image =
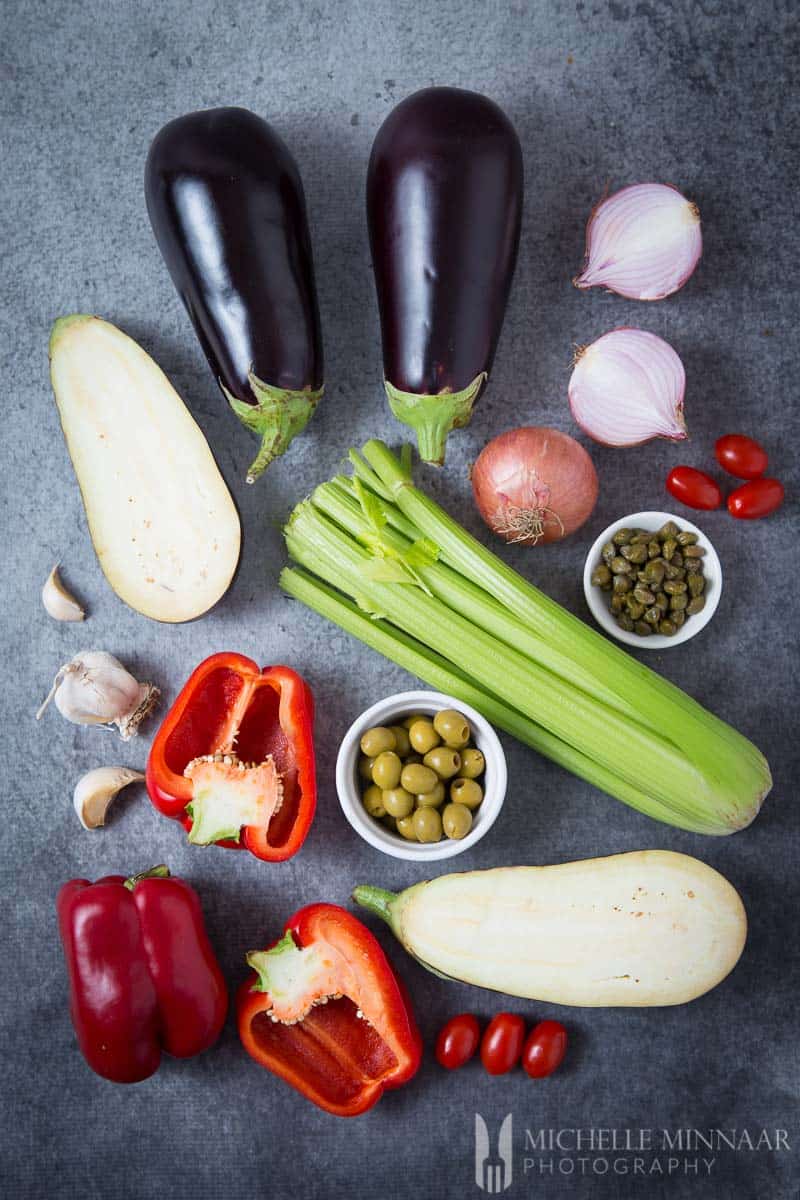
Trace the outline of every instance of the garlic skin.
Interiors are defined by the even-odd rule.
[[[118,792],[132,782],[142,782],[145,778],[144,773],[125,767],[101,767],[88,771],[76,784],[73,796],[73,806],[84,828],[90,830],[103,826],[108,808]]]
[[[161,692],[150,683],[139,683],[114,656],[104,651],[91,650],[80,653],[57,671],[51,690],[35,716],[39,720],[52,700],[63,717],[73,723],[83,725],[117,726],[122,740],[128,740],[137,734],[139,725],[152,710]]]
[[[678,441],[688,438],[683,414],[685,373],[680,357],[670,345],[653,333],[624,327],[609,332],[578,352],[569,385],[569,401],[574,419],[584,432],[601,444],[618,447],[638,445],[657,436]]]
[[[65,586],[59,575],[58,563],[52,569],[42,589],[41,596],[43,605],[47,613],[55,620],[70,622],[82,621],[85,617],[85,612]]]
[[[699,211],[696,206],[672,186],[653,183],[628,186],[601,201],[594,210],[587,225],[585,266],[573,282],[580,290],[601,286],[625,298],[649,301],[660,300],[680,289],[692,274],[702,254],[702,237]]]

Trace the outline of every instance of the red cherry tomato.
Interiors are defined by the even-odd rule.
[[[729,473],[739,478],[750,480],[763,476],[768,464],[768,456],[759,443],[747,436],[736,434],[730,434],[719,438],[715,444],[715,456],[720,465]]]
[[[531,1031],[525,1043],[522,1056],[522,1065],[527,1074],[532,1078],[541,1078],[549,1076],[559,1067],[565,1056],[567,1045],[567,1032],[563,1025],[554,1020],[546,1020],[537,1024]]]
[[[728,497],[727,506],[730,514],[739,519],[756,519],[767,516],[779,508],[783,502],[785,493],[783,485],[777,479],[761,478],[744,484],[733,491]]]
[[[686,465],[679,465],[671,470],[666,481],[666,487],[670,494],[686,506],[696,509],[711,510],[719,507],[722,501],[722,493],[715,480],[705,473]]]
[[[475,1016],[465,1013],[453,1017],[443,1026],[437,1038],[435,1051],[436,1057],[441,1066],[449,1070],[458,1069],[468,1062],[476,1052],[480,1039],[480,1026]]]
[[[485,1030],[481,1044],[481,1059],[484,1067],[490,1075],[503,1075],[515,1066],[521,1055],[525,1031],[525,1024],[522,1017],[509,1013],[501,1013],[494,1016]]]

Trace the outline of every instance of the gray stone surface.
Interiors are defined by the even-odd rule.
[[[515,1113],[515,1195],[586,1195],[788,1200],[797,1194],[796,708],[795,561],[789,507],[765,524],[735,524],[723,510],[700,518],[722,558],[726,588],[715,620],[698,639],[647,661],[755,739],[774,765],[775,789],[754,827],[726,841],[683,834],[639,816],[505,739],[511,778],[505,811],[489,837],[458,861],[459,868],[553,862],[651,846],[690,852],[717,866],[739,887],[751,918],[748,945],[736,973],[715,992],[681,1010],[565,1011],[443,983],[416,967],[382,929],[376,932],[412,991],[429,1052],[416,1080],[355,1123],[330,1118],[253,1064],[240,1047],[232,1017],[217,1048],[194,1062],[167,1062],[151,1081],[127,1090],[97,1080],[81,1061],[70,1024],[52,901],[61,881],[168,862],[197,886],[231,989],[243,978],[243,952],[272,938],[295,908],[320,898],[345,903],[354,882],[407,886],[420,871],[372,852],[343,822],[332,783],[335,752],[347,724],[368,704],[412,680],[278,593],[282,521],[294,502],[337,468],[347,447],[371,435],[398,436],[382,401],[378,331],[362,202],[370,140],[393,103],[421,85],[446,82],[485,89],[511,113],[525,145],[527,192],[519,267],[491,386],[469,430],[451,438],[447,469],[425,482],[478,533],[465,470],[489,435],[519,422],[548,423],[574,433],[565,399],[571,348],[618,324],[634,323],[668,337],[686,361],[691,442],[615,453],[590,445],[601,479],[601,501],[585,530],[560,547],[507,552],[509,561],[583,617],[580,571],[587,544],[608,521],[631,509],[664,506],[663,476],[677,460],[708,466],[715,436],[736,429],[762,434],[776,471],[788,481],[797,467],[797,26],[788,3],[597,0],[502,4],[468,0],[213,4],[29,2],[6,3],[0,58],[3,151],[2,190],[5,582],[3,724],[7,763],[1,858],[4,899],[0,1035],[3,1124],[0,1161],[7,1196],[355,1198],[474,1195],[472,1126],[477,1109],[494,1129],[508,1111]],[[273,121],[294,149],[307,185],[325,338],[328,394],[307,434],[255,489],[242,483],[252,446],[217,394],[147,224],[141,181],[148,142],[164,121],[197,106],[246,105]],[[166,706],[198,660],[224,647],[295,666],[312,680],[318,700],[319,811],[310,839],[296,860],[270,868],[245,855],[191,849],[138,788],[121,799],[105,832],[82,832],[69,802],[76,777],[98,763],[144,764],[150,732],[125,749],[109,734],[67,726],[53,710],[38,727],[31,717],[58,664],[86,646],[107,648],[163,687]],[[246,539],[240,572],[225,602],[199,623],[168,629],[131,613],[109,590],[96,562],[48,385],[46,347],[51,320],[70,311],[97,311],[136,336],[167,371],[206,432],[240,507]],[[707,252],[694,280],[675,298],[652,307],[573,290],[586,216],[604,187],[650,178],[675,182],[700,203]],[[611,1163],[607,1176],[582,1177],[578,1156],[553,1152],[554,1174],[524,1175],[524,1128],[788,1128],[792,1150],[697,1153],[659,1154],[664,1175],[634,1176],[633,1154],[588,1154]],[[530,1017],[561,1016],[573,1035],[567,1066],[549,1082],[485,1077],[478,1066],[449,1077],[432,1062],[431,1043],[442,1020],[465,1008],[487,1017],[505,1005]],[[86,626],[57,626],[39,609],[38,590],[55,559],[91,612]],[[683,1159],[716,1158],[710,1179],[684,1173]]]

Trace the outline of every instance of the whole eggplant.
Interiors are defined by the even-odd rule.
[[[420,453],[425,461],[443,463],[448,432],[469,423],[473,405],[488,377],[502,324],[516,261],[523,195],[523,168],[520,141],[506,114],[486,96],[460,89],[434,86],[415,93],[396,106],[378,131],[370,156],[367,186],[368,223],[382,330],[385,387],[394,416],[416,430]]]
[[[163,127],[152,142],[146,165],[145,190],[148,211],[157,242],[217,381],[240,420],[261,438],[261,448],[246,477],[251,483],[307,424],[323,391],[323,352],[305,199],[299,170],[287,146],[267,122],[244,108],[220,108],[186,114]]]

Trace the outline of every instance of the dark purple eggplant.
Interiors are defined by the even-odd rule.
[[[162,127],[150,147],[145,174],[145,192],[150,221],[169,272],[189,314],[214,376],[238,418],[261,438],[260,450],[246,477],[251,483],[306,425],[323,391],[323,354],[310,239],[303,187],[298,168],[287,146],[266,121],[242,108],[219,108],[187,114]]]
[[[510,120],[496,104],[479,93],[437,86],[419,91],[398,104],[381,126],[374,142],[368,169],[367,202],[369,231],[382,330],[385,385],[391,409],[398,419],[416,430],[420,454],[425,461],[443,463],[448,432],[468,424],[474,403],[488,378],[502,324],[517,257],[523,193],[523,168],[520,142]]]

